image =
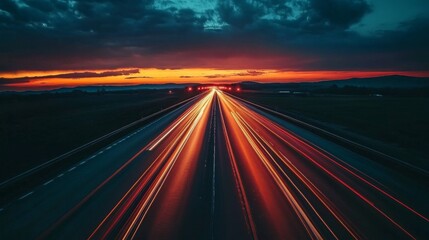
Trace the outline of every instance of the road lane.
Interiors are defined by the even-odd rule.
[[[220,94],[220,98],[227,106],[225,112],[230,115],[229,121],[237,123],[242,133],[246,133],[245,141],[251,143],[252,147],[246,150],[253,151],[258,155],[258,159],[272,172],[272,179],[279,179],[279,188],[285,188],[285,194],[291,205],[296,207],[296,215],[301,216],[302,225],[307,225],[309,235],[313,234],[316,239],[324,227],[327,238],[345,236],[357,238],[382,236],[394,238],[415,237],[422,237],[427,235],[427,227],[428,221],[426,207],[419,205],[411,206],[399,199],[396,195],[389,192],[386,187],[340,159],[329,154],[309,143],[238,101],[225,94]],[[296,192],[296,196],[287,197],[292,190]],[[280,221],[273,218],[271,222]],[[230,129],[236,130],[236,126]],[[257,175],[255,179],[261,179]],[[245,159],[250,159],[249,155]]]
[[[4,236],[8,239],[34,239],[48,229],[52,225],[73,209],[79,209],[74,213],[73,218],[69,219],[63,224],[64,228],[57,231],[59,236],[65,236],[79,238],[86,238],[106,214],[127,191],[134,181],[140,176],[142,171],[151,163],[145,159],[148,152],[144,151],[144,147],[174,121],[189,110],[198,101],[194,101],[183,106],[152,123],[128,135],[112,144],[117,144],[109,150],[101,149],[88,158],[83,160],[74,171],[61,173],[52,179],[46,179],[45,183],[52,180],[49,184],[43,185],[36,188],[31,196],[21,200],[17,200],[3,206],[4,210],[0,216],[0,236]],[[89,201],[77,208],[75,207],[104,182],[109,182]],[[106,181],[128,161],[128,165],[114,177]]]
[[[175,236],[184,229],[173,223],[172,219],[178,220],[182,218],[184,213],[181,209],[188,202],[192,184],[199,181],[192,181],[195,173],[200,171],[195,170],[199,162],[197,157],[201,149],[205,134],[213,97],[213,93],[202,100],[189,114],[184,114],[185,119],[180,119],[164,132],[148,146],[148,151],[153,152],[152,156],[156,158],[153,163],[137,182],[132,186],[135,186],[106,217],[89,238],[96,239],[100,237],[119,236],[125,238],[140,236],[144,235],[156,238],[163,238]],[[158,145],[160,139],[164,139],[168,146]],[[134,201],[135,208],[129,208]],[[122,219],[123,226],[119,225]],[[197,193],[191,196],[198,196]],[[179,124],[184,124],[183,128]],[[173,131],[177,129],[177,134]],[[131,213],[126,214],[127,210]]]
[[[423,238],[429,234],[428,208],[425,203],[427,186],[371,161],[335,144],[254,108],[216,89],[212,89],[194,101],[161,118],[157,121],[104,148],[52,179],[47,179],[38,187],[5,206],[1,206],[0,217],[0,238],[5,239],[61,238],[72,239],[259,239],[360,239],[364,238],[415,239]],[[414,201],[415,195],[407,196],[408,191],[424,193]]]
[[[314,229],[311,223],[307,225],[306,217],[301,214],[302,210],[300,206],[296,204],[289,204],[291,200],[295,203],[294,197],[289,194],[289,190],[280,182],[277,175],[268,164],[266,158],[257,147],[254,140],[250,137],[248,132],[244,127],[241,122],[237,121],[237,116],[234,107],[224,94],[220,93],[219,97],[222,110],[223,120],[225,130],[228,137],[227,144],[231,150],[229,152],[233,168],[237,172],[236,175],[238,185],[242,192],[244,208],[246,209],[250,229],[254,238],[270,239],[284,239],[289,236],[293,236],[297,238],[303,238],[307,236],[306,230]],[[307,228],[302,228],[300,222],[302,220]],[[314,235],[320,235],[315,230]]]
[[[164,187],[161,189],[157,198],[147,213],[146,219],[141,219],[142,223],[133,236],[139,239],[171,239],[175,238],[188,239],[192,237],[199,239],[208,237],[208,222],[204,221],[205,217],[210,214],[209,209],[210,185],[205,176],[211,171],[207,171],[206,158],[208,156],[208,144],[210,128],[210,119],[212,119],[214,92],[208,94],[208,99],[198,111],[198,115],[195,119],[177,147],[177,153],[172,154],[171,158],[176,161],[164,183]]]

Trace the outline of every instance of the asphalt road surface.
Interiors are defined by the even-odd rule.
[[[314,134],[254,108],[217,89],[212,89],[200,97],[102,149],[68,169],[0,208],[0,239],[7,239],[427,239],[429,235],[429,208],[428,181],[403,174],[400,170],[391,169]]]

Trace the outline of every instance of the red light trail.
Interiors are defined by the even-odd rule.
[[[230,95],[229,88],[222,89],[214,87],[203,93],[172,121],[167,123],[156,137],[147,142],[135,153],[63,214],[39,233],[42,238],[60,236],[67,223],[78,218],[89,205],[106,201],[99,214],[83,231],[87,239],[172,239],[176,238],[221,239],[228,238],[273,239],[355,239],[384,237],[392,239],[401,238],[417,239],[426,235],[420,226],[429,226],[429,220],[426,211],[387,185],[388,181],[380,181],[341,157],[335,156],[286,128],[276,120]],[[121,193],[106,199],[105,193],[109,188],[111,192],[119,191]],[[120,183],[121,176],[130,179],[127,184]],[[233,92],[241,91],[239,87],[234,87]]]
[[[325,175],[332,186],[348,192],[348,196],[360,199],[359,204],[368,211],[374,211],[378,213],[377,219],[382,220],[392,232],[397,231],[404,237],[416,238],[401,223],[401,219],[386,210],[379,204],[381,199],[399,207],[428,223],[428,219],[390,194],[375,182],[347,164],[301,139],[267,118],[254,111],[242,103],[219,90],[212,89],[147,146],[145,150],[153,152],[154,161],[92,233],[90,239],[117,237],[124,239],[139,237],[160,238],[171,238],[178,232],[175,222],[184,217],[183,209],[190,197],[189,182],[193,180],[196,173],[204,135],[211,117],[213,105],[217,104],[219,110],[225,145],[227,146],[231,169],[234,173],[237,189],[242,200],[242,207],[250,235],[254,238],[284,239],[293,236],[315,239],[332,238],[339,239],[343,237],[358,239],[367,236],[362,226],[348,216],[328,193],[327,186],[320,186],[313,172],[317,171]],[[371,188],[368,192],[362,191],[362,187]],[[310,166],[316,170],[310,170]]]

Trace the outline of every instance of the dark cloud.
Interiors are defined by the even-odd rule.
[[[289,27],[300,28],[307,30],[320,31],[325,31],[329,29],[341,28],[346,29],[352,25],[360,21],[363,16],[371,10],[370,5],[364,0],[291,0],[287,1],[271,0],[256,1],[236,0],[219,0],[217,9],[220,17],[224,22],[233,27],[241,28],[268,21],[272,23],[285,25]]]
[[[249,70],[245,72],[234,73],[228,74],[219,74],[207,75],[203,77],[210,78],[225,78],[237,76],[243,77],[248,76],[258,76],[266,74],[266,73],[262,71]]]
[[[364,0],[350,0],[346,1],[342,0],[310,0],[308,8],[306,10],[307,14],[303,16],[307,18],[307,22],[313,26],[320,27],[329,26],[334,27],[347,28],[351,25],[360,21],[363,16],[371,10],[369,4]]]
[[[232,0],[231,0],[219,0],[217,10],[221,19],[226,23],[232,26],[237,27],[243,27],[247,25],[252,24],[264,15],[264,4],[257,1]]]
[[[93,72],[82,72],[70,73],[53,75],[47,76],[42,76],[38,78],[74,78],[72,79],[81,78],[89,78],[100,77],[121,76],[125,76],[127,75],[139,73],[139,69],[130,69],[132,70],[127,70],[109,71],[99,72],[101,73]]]
[[[31,79],[27,78],[0,78],[0,86],[4,85],[20,83],[25,83],[30,82]]]
[[[91,78],[96,78],[116,76],[127,76],[127,75],[139,73],[139,69],[132,69],[130,70],[107,71],[96,73],[98,72],[77,72],[61,74],[49,75],[29,77],[9,78],[0,78],[0,85],[18,83],[31,82],[29,81],[40,79],[50,79],[57,78],[68,79]]]
[[[0,5],[0,72],[23,70],[73,70],[152,67],[159,68],[209,67],[214,68],[274,68],[308,70],[358,70],[371,69],[410,70],[426,70],[428,65],[427,29],[429,20],[421,18],[404,23],[394,30],[374,33],[363,36],[350,30],[351,26],[358,23],[372,9],[365,0],[223,0],[219,0],[212,9],[204,11],[188,6],[163,7],[153,0],[127,0],[123,1],[111,0],[106,1],[96,0],[67,1],[55,0],[1,0]]]
[[[124,79],[150,79],[153,77],[147,76],[138,76],[134,77],[127,77]]]
[[[242,73],[238,73],[235,75],[240,76],[258,76],[266,74],[265,72],[261,71],[251,70],[246,71],[248,72]]]

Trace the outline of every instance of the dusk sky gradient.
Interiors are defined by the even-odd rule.
[[[0,0],[0,90],[46,89],[67,86],[90,85],[125,85],[146,83],[189,82],[235,82],[247,80],[272,82],[287,81],[312,81],[397,74],[416,76],[429,76],[429,0],[267,0],[256,1],[242,0],[195,1],[185,0],[112,0],[108,1],[94,0]]]

